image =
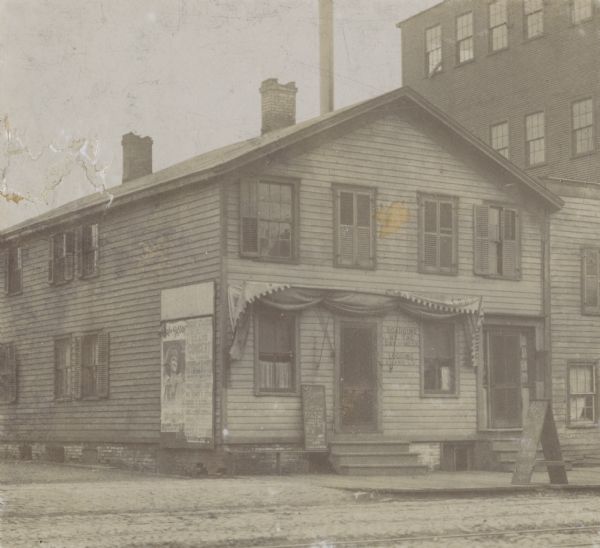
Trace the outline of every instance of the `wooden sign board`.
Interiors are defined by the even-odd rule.
[[[531,402],[523,431],[519,451],[511,484],[520,485],[529,484],[534,470],[538,445],[541,442],[544,455],[544,459],[548,472],[551,484],[568,484],[565,465],[562,459],[560,444],[551,406],[549,401],[540,400]]]
[[[328,451],[326,428],[326,411],[325,388],[323,385],[301,385],[304,438],[304,448],[308,451]]]

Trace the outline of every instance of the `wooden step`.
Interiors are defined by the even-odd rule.
[[[409,443],[400,441],[380,439],[371,441],[341,441],[335,440],[330,443],[330,450],[332,454],[355,453],[364,453],[375,452],[392,454],[405,453],[409,453]]]
[[[381,476],[414,475],[422,475],[427,473],[428,469],[426,465],[400,464],[362,464],[364,465],[340,466],[335,470],[340,474],[358,476]]]
[[[372,451],[373,452],[343,453],[330,455],[330,459],[340,466],[380,465],[393,465],[397,464],[406,465],[419,465],[418,455],[414,453],[402,453],[398,454]]]

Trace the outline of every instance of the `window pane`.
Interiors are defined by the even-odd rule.
[[[509,140],[508,122],[504,122],[499,124],[498,124],[491,127],[491,146],[501,154],[508,158]]]
[[[423,350],[424,354],[423,358],[424,372],[423,384],[425,392],[435,392],[450,393],[454,392],[455,386],[454,331],[454,327],[452,324],[440,323],[429,323],[423,325]]]
[[[340,216],[340,224],[350,226],[354,225],[354,194],[347,192],[340,192],[339,198]]]
[[[498,0],[498,1],[491,3],[489,7],[489,11],[490,27],[495,27],[507,22],[507,17],[506,4],[505,0]]]
[[[577,364],[569,366],[569,418],[572,423],[590,423],[595,421],[596,388],[594,374],[595,364]]]
[[[462,40],[469,37],[473,36],[473,17],[471,12],[466,14],[459,16],[456,21],[457,31],[457,40]]]
[[[592,17],[592,0],[571,0],[571,18],[573,23],[578,23],[582,21],[586,20]]]
[[[257,381],[259,389],[274,391],[288,391],[294,389],[294,318],[288,315],[269,312],[262,312],[258,317],[258,328],[259,332],[258,343],[258,377]]]
[[[442,46],[441,25],[426,30],[425,34],[426,64],[427,73],[430,75],[441,70],[442,54]]]

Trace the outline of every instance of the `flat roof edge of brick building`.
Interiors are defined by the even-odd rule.
[[[553,210],[559,209],[565,204],[559,197],[534,178],[513,164],[415,91],[405,86],[378,96],[296,124],[204,153],[156,172],[131,181],[124,185],[117,185],[65,204],[47,212],[0,231],[0,241],[30,233],[37,232],[55,224],[65,222],[80,215],[128,203],[190,184],[208,182],[271,154],[278,152],[290,146],[309,139],[361,116],[368,114],[395,102],[408,101],[412,107],[416,107],[472,148],[485,160],[499,167],[542,200]]]
[[[443,0],[439,2],[430,7],[420,11],[396,23],[396,28],[400,28],[406,23],[417,17],[421,16],[426,13],[434,9],[447,2],[449,0]]]

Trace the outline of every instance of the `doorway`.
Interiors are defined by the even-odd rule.
[[[372,432],[377,430],[378,400],[378,386],[376,365],[377,333],[375,324],[342,323],[340,327],[340,350],[338,386],[339,390],[338,422],[342,431],[347,432]]]
[[[506,328],[493,328],[488,331],[487,342],[487,371],[489,382],[488,387],[490,428],[522,428],[522,407],[521,364],[522,354],[521,345],[522,335],[519,330]]]

